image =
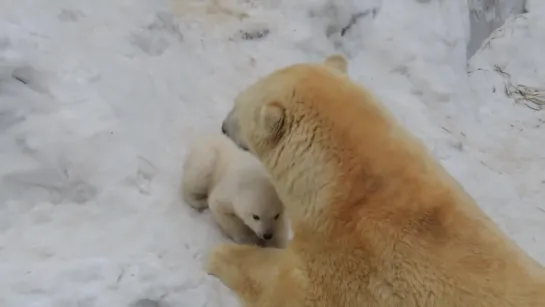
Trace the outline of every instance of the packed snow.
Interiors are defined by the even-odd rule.
[[[203,261],[211,247],[226,241],[207,212],[199,214],[182,202],[178,186],[188,141],[203,132],[219,132],[221,123],[237,92],[260,76],[286,65],[303,61],[320,61],[332,52],[344,53],[349,59],[352,78],[373,89],[411,131],[421,138],[501,228],[532,256],[545,264],[545,114],[542,108],[545,104],[545,6],[541,0],[523,1],[507,10],[527,13],[500,16],[505,24],[482,41],[469,43],[480,30],[470,23],[470,10],[479,11],[485,1],[365,0],[255,0],[144,0],[122,1],[100,0],[5,0],[0,3],[0,307],[66,307],[239,306],[232,292],[202,270]]]

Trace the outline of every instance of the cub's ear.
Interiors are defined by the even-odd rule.
[[[346,59],[343,55],[337,54],[333,54],[326,58],[324,62],[324,65],[346,74],[347,72],[347,68],[348,64]]]
[[[281,103],[276,101],[270,102],[262,106],[260,116],[260,123],[262,128],[269,136],[277,138],[282,136],[285,128],[286,115],[286,111],[284,107]]]

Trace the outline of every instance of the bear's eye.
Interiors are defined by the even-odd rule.
[[[274,216],[274,219],[277,220],[279,218],[280,214],[278,214]]]
[[[259,220],[261,218],[259,216],[255,215],[253,215],[253,219],[255,220]]]

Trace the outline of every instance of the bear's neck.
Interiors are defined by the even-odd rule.
[[[301,148],[292,153],[282,149],[286,147],[281,144],[261,158],[271,177],[278,194],[285,206],[286,211],[292,224],[305,225],[305,227],[318,231],[324,230],[325,225],[329,225],[326,220],[331,216],[323,212],[331,202],[331,186],[329,178],[330,171],[328,168],[330,164],[325,156],[315,149],[313,145],[302,144],[296,148]]]
[[[445,172],[428,155],[427,150],[402,129],[393,125],[390,129],[384,128],[381,135],[370,129],[346,129],[336,134],[332,134],[335,138],[325,139],[309,138],[281,140],[279,144],[265,154],[260,155],[260,159],[268,171],[292,223],[316,232],[327,232],[329,227],[336,224],[332,219],[339,219],[359,223],[354,215],[359,210],[371,210],[378,206],[389,215],[399,214],[404,210],[396,210],[397,206],[404,206],[403,200],[415,198],[410,193],[418,193],[422,185],[434,185],[439,191],[450,184],[432,179],[438,177],[437,172]],[[392,202],[390,195],[403,195],[400,201]],[[418,187],[413,189],[406,189],[407,184]]]

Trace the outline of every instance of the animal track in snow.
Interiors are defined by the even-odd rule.
[[[158,12],[151,23],[141,29],[137,32],[132,34],[131,41],[132,44],[137,47],[143,52],[151,56],[159,56],[163,54],[167,48],[169,48],[173,40],[183,41],[183,36],[178,25],[172,15],[162,12]]]
[[[85,17],[85,14],[79,10],[62,9],[58,16],[59,20],[63,21],[64,22],[77,22],[81,17]]]

